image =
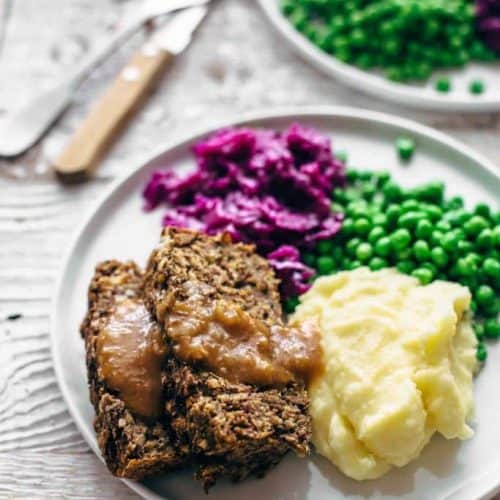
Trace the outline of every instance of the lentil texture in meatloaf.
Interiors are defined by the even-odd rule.
[[[214,300],[221,297],[238,305],[254,317],[269,325],[282,324],[282,319],[278,283],[267,261],[256,255],[250,245],[234,245],[227,236],[210,237],[184,230],[165,229],[160,246],[151,255],[145,280],[136,264],[110,261],[98,265],[89,288],[89,308],[81,329],[86,345],[90,397],[96,411],[95,428],[99,445],[110,470],[117,476],[137,479],[165,473],[183,465],[193,465],[197,468],[196,477],[202,481],[206,491],[221,476],[237,481],[252,475],[262,476],[290,450],[301,456],[308,454],[311,431],[307,394],[303,383],[295,382],[279,388],[264,387],[231,382],[205,369],[188,364],[176,358],[169,344],[168,332],[162,332],[166,346],[162,374],[164,413],[154,420],[140,418],[126,406],[123,397],[107,385],[99,365],[97,339],[116,314],[117,304],[123,299],[145,302],[152,313],[150,318],[158,329],[157,313],[168,314],[168,295],[174,293],[179,300],[187,290],[182,286],[186,281],[202,283]]]
[[[252,474],[261,476],[291,449],[301,456],[308,454],[312,423],[308,414],[308,398],[303,382],[295,382],[281,388],[268,388],[239,383],[232,383],[209,371],[188,365],[170,356],[166,365],[166,412],[172,417],[171,424],[181,443],[187,443],[199,466],[197,477],[203,481],[206,489],[216,482],[218,475],[240,480]],[[183,229],[167,228],[163,231],[160,244],[153,252],[149,260],[145,278],[145,301],[155,320],[165,326],[171,304],[188,300],[190,288],[183,285],[199,282],[206,286],[201,288],[208,301],[223,299],[239,306],[253,317],[271,326],[283,323],[278,287],[279,283],[267,261],[256,254],[253,245],[233,244],[229,235],[209,236]],[[164,333],[168,344],[168,328]]]
[[[97,339],[114,314],[116,303],[122,299],[142,301],[142,274],[137,265],[131,262],[123,263],[116,261],[107,261],[98,265],[89,287],[88,296],[88,311],[80,329],[86,345],[86,359],[90,397],[96,413],[94,425],[99,446],[109,469],[115,476],[137,479],[156,474],[164,473],[184,463],[185,455],[181,448],[174,445],[171,431],[165,417],[152,421],[148,421],[132,413],[125,405],[119,394],[109,388],[102,375],[97,356]]]

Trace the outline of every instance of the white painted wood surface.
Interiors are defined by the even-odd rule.
[[[61,257],[75,228],[94,199],[112,179],[134,167],[137,160],[167,141],[200,126],[233,117],[243,111],[296,104],[339,104],[367,107],[403,115],[432,125],[462,140],[500,164],[500,114],[466,115],[443,115],[413,112],[373,100],[347,89],[319,74],[284,46],[251,0],[222,0],[216,4],[187,53],[177,61],[149,102],[116,145],[92,182],[69,188],[58,185],[48,166],[96,96],[103,90],[145,35],[137,35],[87,81],[78,94],[74,104],[44,141],[17,161],[0,161],[0,498],[76,497],[81,498],[136,498],[127,488],[111,476],[83,442],[67,411],[57,386],[50,358],[48,330],[50,300]],[[114,29],[123,10],[137,0],[0,0],[0,58],[0,119],[42,89],[54,83],[85,54],[89,47]]]

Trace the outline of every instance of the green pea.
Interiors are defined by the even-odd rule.
[[[488,319],[490,320],[485,321],[484,327],[485,331],[485,336],[488,338],[496,339],[500,338],[500,324],[497,320],[493,319]]]
[[[426,219],[422,219],[417,222],[415,233],[416,237],[420,239],[427,239],[431,236],[433,229],[433,227],[430,221]]]
[[[386,257],[390,254],[391,250],[391,240],[388,236],[383,236],[376,241],[374,245],[374,250],[377,255],[382,257]]]
[[[372,217],[372,223],[374,226],[378,226],[384,228],[386,227],[388,222],[387,217],[385,214],[381,213],[375,213]]]
[[[483,203],[479,203],[475,206],[474,210],[474,214],[479,215],[485,218],[489,218],[491,215],[490,207],[487,204]]]
[[[315,267],[316,265],[316,257],[313,253],[309,252],[307,252],[302,255],[302,259],[305,264],[310,267]]]
[[[362,241],[358,238],[351,238],[346,244],[346,250],[349,255],[354,256],[356,252],[356,249],[361,242]]]
[[[335,261],[336,262],[341,262],[341,261],[343,257],[343,250],[342,246],[338,245],[333,248],[331,256]]]
[[[284,307],[286,314],[290,314],[294,312],[299,303],[299,301],[298,297],[291,297],[284,302]]]
[[[477,95],[482,94],[485,90],[485,85],[483,81],[478,79],[474,79],[476,80],[472,80],[469,86],[469,90],[471,94],[473,94]]]
[[[384,259],[380,257],[374,256],[369,262],[369,266],[372,271],[375,271],[388,267],[388,262]]]
[[[457,244],[457,250],[460,255],[465,255],[473,251],[474,247],[472,243],[468,241],[464,240],[460,240]]]
[[[402,214],[398,219],[397,223],[399,227],[410,229],[414,229],[420,220],[425,219],[426,217],[425,213],[420,211],[413,211],[413,210]]]
[[[488,250],[494,247],[494,237],[493,233],[494,232],[487,228],[481,231],[478,235],[476,239],[476,244],[480,249],[484,250]]]
[[[411,159],[414,153],[415,149],[415,142],[412,138],[406,137],[399,137],[396,142],[396,146],[400,159],[404,161],[407,161]]]
[[[317,252],[324,255],[329,254],[333,251],[334,244],[332,240],[322,240],[320,241],[319,241],[316,247]]]
[[[344,208],[340,203],[332,202],[330,206],[332,212],[335,213],[342,213],[344,212]]]
[[[448,252],[452,253],[458,251],[458,243],[460,240],[460,235],[453,231],[446,233],[443,236],[441,243],[442,247]]]
[[[407,199],[401,204],[401,208],[406,212],[415,210],[419,208],[419,203],[414,199]]]
[[[395,224],[401,214],[401,208],[397,205],[393,204],[388,206],[386,213],[386,215],[388,223],[392,225]]]
[[[456,263],[456,271],[459,276],[464,277],[470,277],[476,272],[477,268],[474,263],[469,260],[465,258],[459,258]]]
[[[434,245],[441,245],[444,234],[443,232],[436,230],[434,230],[431,234],[430,242]]]
[[[450,91],[451,89],[451,82],[449,78],[444,76],[435,81],[435,89],[439,92],[446,93]]]
[[[440,231],[444,232],[451,231],[452,227],[450,223],[448,221],[444,220],[440,220],[435,224],[435,228]]]
[[[363,266],[363,264],[358,260],[355,260],[351,261],[348,269],[350,270],[354,270]]]
[[[478,340],[482,340],[483,339],[485,335],[485,331],[484,326],[482,323],[479,323],[475,322],[473,326],[474,331]]]
[[[398,229],[390,235],[390,241],[393,247],[397,250],[402,250],[408,247],[409,243],[410,245],[411,237],[410,232],[406,229]]]
[[[348,217],[343,220],[341,230],[341,234],[344,235],[348,236],[353,234],[354,232],[354,221],[352,218]]]
[[[488,228],[489,225],[487,221],[483,216],[475,215],[468,220],[464,225],[465,232],[468,236],[473,237],[477,236],[482,230]]]
[[[433,263],[440,268],[444,268],[448,264],[449,260],[447,253],[440,247],[433,247],[430,253],[430,257]]]
[[[444,205],[444,207],[448,210],[455,210],[464,207],[464,203],[463,198],[459,196],[457,196],[450,198]]]
[[[363,242],[359,245],[356,250],[356,256],[359,261],[364,262],[368,260],[372,257],[373,253],[373,247],[368,243]]]
[[[494,302],[495,298],[495,293],[491,287],[487,285],[482,285],[476,290],[475,297],[475,301],[480,305],[488,305]]]
[[[319,274],[324,275],[330,274],[335,268],[335,263],[332,257],[323,255],[317,258],[317,267]]]
[[[369,232],[368,237],[368,242],[372,244],[373,244],[379,239],[383,236],[385,235],[385,230],[378,226],[376,226]]]
[[[433,277],[432,273],[429,269],[423,268],[417,268],[417,269],[412,270],[411,275],[419,280],[421,284],[425,285],[431,282]]]
[[[341,259],[340,267],[341,269],[346,270],[350,269],[351,260],[349,257],[345,257]]]
[[[500,225],[496,225],[492,231],[493,237],[493,242],[495,247],[500,248]]]
[[[437,267],[433,264],[430,262],[422,262],[419,267],[427,269],[432,272],[432,278],[434,278],[438,273]]]
[[[411,274],[411,273],[415,268],[415,264],[410,260],[402,260],[397,263],[396,267],[399,272],[406,274]]]
[[[496,279],[500,279],[500,262],[496,259],[490,258],[486,258],[483,263],[482,267],[486,275]]]
[[[378,171],[380,172],[375,172],[374,176],[376,181],[377,186],[381,187],[382,186],[391,179],[391,174],[387,171]]]
[[[497,319],[497,317],[500,311],[500,300],[499,298],[495,298],[490,304],[483,305],[481,308],[482,315],[486,318]]]
[[[424,240],[417,240],[413,245],[413,252],[417,261],[423,262],[429,259],[430,255],[430,251],[428,243]]]
[[[485,345],[483,342],[479,342],[477,346],[476,358],[481,362],[485,362],[487,358],[487,350]]]
[[[371,224],[369,220],[367,218],[361,217],[363,218],[356,219],[354,223],[354,229],[355,233],[362,236],[368,234],[371,228]]]
[[[428,204],[430,205],[425,205],[422,209],[422,210],[432,222],[436,222],[436,221],[440,220],[443,214],[442,209],[436,205],[432,205]]]
[[[458,209],[446,213],[445,216],[446,220],[453,226],[463,227],[464,223],[469,220],[471,216],[468,212],[463,209]]]
[[[402,193],[400,186],[395,183],[391,181],[390,181],[386,183],[385,184],[383,188],[383,193],[387,200],[392,201],[398,201],[401,199]]]

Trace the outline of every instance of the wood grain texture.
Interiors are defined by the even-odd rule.
[[[145,38],[142,33],[132,39],[82,86],[72,106],[45,140],[16,161],[0,161],[0,498],[80,497],[85,498],[135,498],[134,494],[109,475],[103,465],[88,449],[71,420],[57,387],[50,357],[48,332],[50,300],[62,255],[75,229],[95,199],[117,175],[122,175],[162,144],[215,121],[228,120],[245,111],[289,105],[338,104],[366,107],[398,114],[430,124],[464,141],[500,164],[500,114],[454,115],[415,112],[380,102],[352,91],[318,73],[289,50],[274,33],[257,7],[249,0],[224,0],[216,4],[185,55],[175,62],[159,88],[116,144],[93,180],[85,185],[66,187],[59,185],[48,168],[90,107]],[[12,5],[0,60],[0,119],[42,88],[57,82],[58,78],[81,59],[90,46],[115,28],[122,11],[132,0],[16,0]]]

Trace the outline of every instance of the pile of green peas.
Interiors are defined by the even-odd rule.
[[[442,182],[433,182],[410,189],[405,189],[395,182],[387,172],[370,172],[347,169],[347,188],[336,188],[332,194],[332,211],[344,213],[342,229],[333,239],[320,241],[313,252],[303,252],[302,259],[306,264],[316,269],[318,275],[328,275],[344,270],[353,270],[365,265],[374,271],[389,267],[395,267],[401,272],[416,277],[423,285],[438,279],[457,282],[469,288],[472,294],[471,309],[474,313],[474,328],[479,341],[477,355],[479,361],[484,361],[487,355],[484,338],[500,339],[500,323],[497,318],[500,311],[500,212],[493,212],[488,205],[480,203],[471,211],[465,210],[462,198],[456,197],[445,199],[444,186]]]
[[[426,80],[436,68],[462,67],[471,60],[491,61],[496,59],[496,55],[476,36],[474,0],[282,0],[281,7],[283,13],[296,28],[323,50],[344,62],[355,65],[363,69],[382,69],[388,78],[395,81]]]

